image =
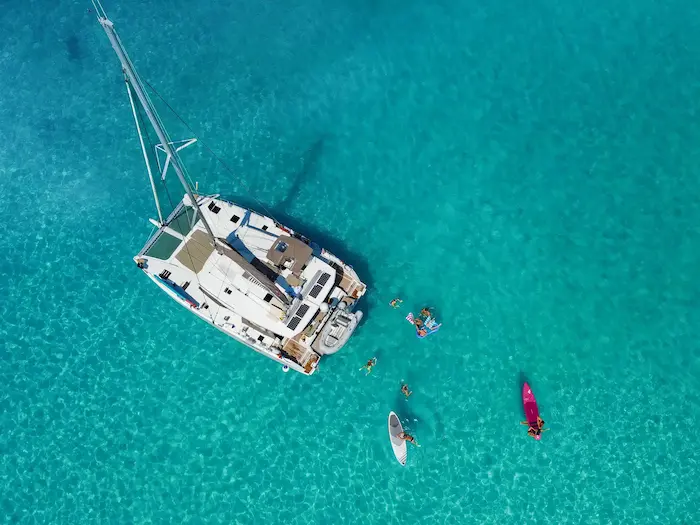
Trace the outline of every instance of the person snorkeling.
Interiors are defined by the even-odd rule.
[[[375,366],[377,362],[377,358],[373,357],[362,367],[358,370],[366,370],[366,375],[368,375],[371,373],[373,366]]]
[[[404,302],[399,298],[395,298],[389,303],[391,307],[392,307],[395,309],[399,308],[401,303]]]
[[[403,384],[401,387],[401,391],[405,396],[407,400],[409,398],[412,393],[412,391],[410,391],[408,386],[407,384]]]

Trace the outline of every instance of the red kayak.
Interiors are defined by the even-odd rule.
[[[537,429],[537,421],[539,414],[538,406],[534,395],[528,383],[526,381],[523,385],[522,398],[525,416],[528,423],[533,428]],[[536,435],[535,437],[536,441],[541,439],[541,435]]]

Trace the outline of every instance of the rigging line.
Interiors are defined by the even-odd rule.
[[[229,260],[229,265],[228,265],[224,274],[224,278],[220,279],[221,283],[219,291],[216,297],[220,297],[225,284],[226,284],[226,281],[229,281],[228,277],[228,273],[231,267],[231,263]],[[231,309],[227,307],[227,311],[228,310],[235,314],[235,312],[231,310]],[[231,281],[231,285],[232,287],[236,288]],[[213,275],[211,271],[212,270],[209,271],[210,275]],[[219,304],[219,310],[222,308]],[[233,323],[230,324],[233,326]],[[217,315],[218,313],[219,311],[217,311]]]
[[[188,231],[190,219],[187,215],[188,206],[184,206],[183,213],[173,218],[173,220],[168,223],[169,226],[174,220],[177,224],[179,231]],[[175,205],[168,189],[165,181],[161,179],[161,183],[171,207],[171,209],[175,210]],[[155,145],[148,131],[148,127],[144,127],[144,131],[146,136],[146,139],[152,151],[155,151]],[[191,261],[195,261],[189,249],[187,241],[183,240],[185,249]],[[193,272],[198,285],[201,289],[201,282],[197,272]],[[143,113],[142,115],[143,108],[139,105],[137,110],[141,119],[143,119]],[[183,228],[181,223],[183,215],[186,220],[186,228]],[[213,323],[214,319],[211,312],[207,312]],[[196,205],[198,203],[192,203]],[[204,302],[206,303],[206,298]]]
[[[225,272],[222,272],[220,267],[218,267],[219,273],[223,273],[223,278],[214,275],[211,269],[208,270],[208,274],[221,282],[220,287],[216,297],[220,299],[224,287],[227,283],[234,288],[238,289],[240,291],[238,287],[234,285],[232,280],[228,276],[230,270],[232,265],[232,261],[228,261],[229,263],[226,268]],[[232,309],[226,305],[226,310],[231,312],[232,314],[241,316]],[[217,318],[223,305],[217,303]],[[229,321],[233,329],[233,323]],[[223,255],[219,255],[220,259]]]
[[[157,193],[157,189],[155,185],[147,151],[144,142],[140,127],[138,113],[132,95],[132,88],[125,72],[123,73],[131,108],[134,116],[134,121],[141,148],[143,155],[150,184],[152,190],[159,221],[162,226],[164,220]]]
[[[160,94],[148,81],[144,81],[145,83],[153,92],[193,135],[198,136],[189,125]],[[226,163],[223,159],[218,156],[208,144],[198,137],[198,140],[204,147],[232,176],[236,177],[235,173]],[[274,220],[279,223],[268,208],[258,199],[255,197],[248,184],[239,177],[237,179],[244,187],[244,188],[269,216]]]

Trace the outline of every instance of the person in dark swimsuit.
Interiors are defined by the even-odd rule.
[[[542,418],[538,416],[536,422],[531,423],[527,421],[522,421],[521,424],[524,425],[528,425],[528,435],[534,438],[540,435],[545,431],[550,429],[543,429],[545,422]]]

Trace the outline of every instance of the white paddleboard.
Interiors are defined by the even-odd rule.
[[[394,454],[398,462],[403,466],[405,466],[407,458],[407,446],[406,442],[398,437],[399,434],[403,432],[403,428],[397,415],[393,411],[389,413],[388,422],[388,427],[390,439]]]

